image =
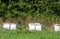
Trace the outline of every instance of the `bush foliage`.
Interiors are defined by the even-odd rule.
[[[60,17],[59,19],[60,15],[60,0],[0,0],[0,18],[4,20],[3,21],[7,20],[8,19],[12,22],[14,21],[12,20],[19,22],[21,24],[26,24],[30,22],[39,22],[49,26],[50,25],[57,22],[59,23],[60,21]]]

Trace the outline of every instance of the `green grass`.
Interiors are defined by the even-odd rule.
[[[28,31],[16,30],[7,30],[0,28],[0,39],[60,39],[60,32],[50,31],[43,30],[39,32],[37,31],[30,31],[32,32]]]

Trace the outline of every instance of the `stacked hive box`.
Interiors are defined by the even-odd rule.
[[[3,28],[6,29],[12,29],[10,30],[15,29],[17,28],[17,25],[14,23],[3,23]]]
[[[60,31],[60,25],[58,24],[54,24],[54,30],[56,31]]]
[[[42,25],[39,23],[29,23],[29,30],[34,30],[41,31]]]

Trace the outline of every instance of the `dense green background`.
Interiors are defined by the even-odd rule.
[[[60,39],[60,32],[55,32],[55,31],[53,31],[53,28],[50,28],[54,23],[60,23],[60,0],[0,0],[0,23],[2,23],[6,21],[6,22],[14,22],[17,23],[17,22],[24,26],[20,29],[19,30],[5,30],[5,29],[2,29],[0,28],[0,39]],[[31,32],[26,29],[23,28],[27,28],[25,27],[29,22],[39,22],[39,23],[42,23],[44,26],[48,26],[49,28],[48,29],[45,28],[44,30],[42,30],[41,32],[39,32],[38,31],[36,32],[36,31],[33,31]],[[2,22],[2,21],[4,21]],[[49,27],[50,26],[50,27]]]
[[[0,17],[4,22],[5,20],[10,19],[11,22],[13,22],[13,20],[18,22],[18,23],[20,23],[20,24],[25,24],[25,25],[30,22],[39,22],[48,26],[51,26],[52,24],[54,24],[54,23],[60,23],[60,0],[0,0]],[[13,20],[12,19],[13,19]]]

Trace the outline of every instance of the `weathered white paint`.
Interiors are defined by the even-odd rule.
[[[11,23],[10,26],[11,31],[12,29],[16,29],[17,27],[18,26],[14,23]]]
[[[60,25],[58,24],[54,24],[54,30],[56,31],[60,31]]]
[[[29,30],[35,30],[35,24],[33,23],[29,23]]]
[[[10,26],[9,23],[3,23],[3,28],[5,29],[9,29]]]

